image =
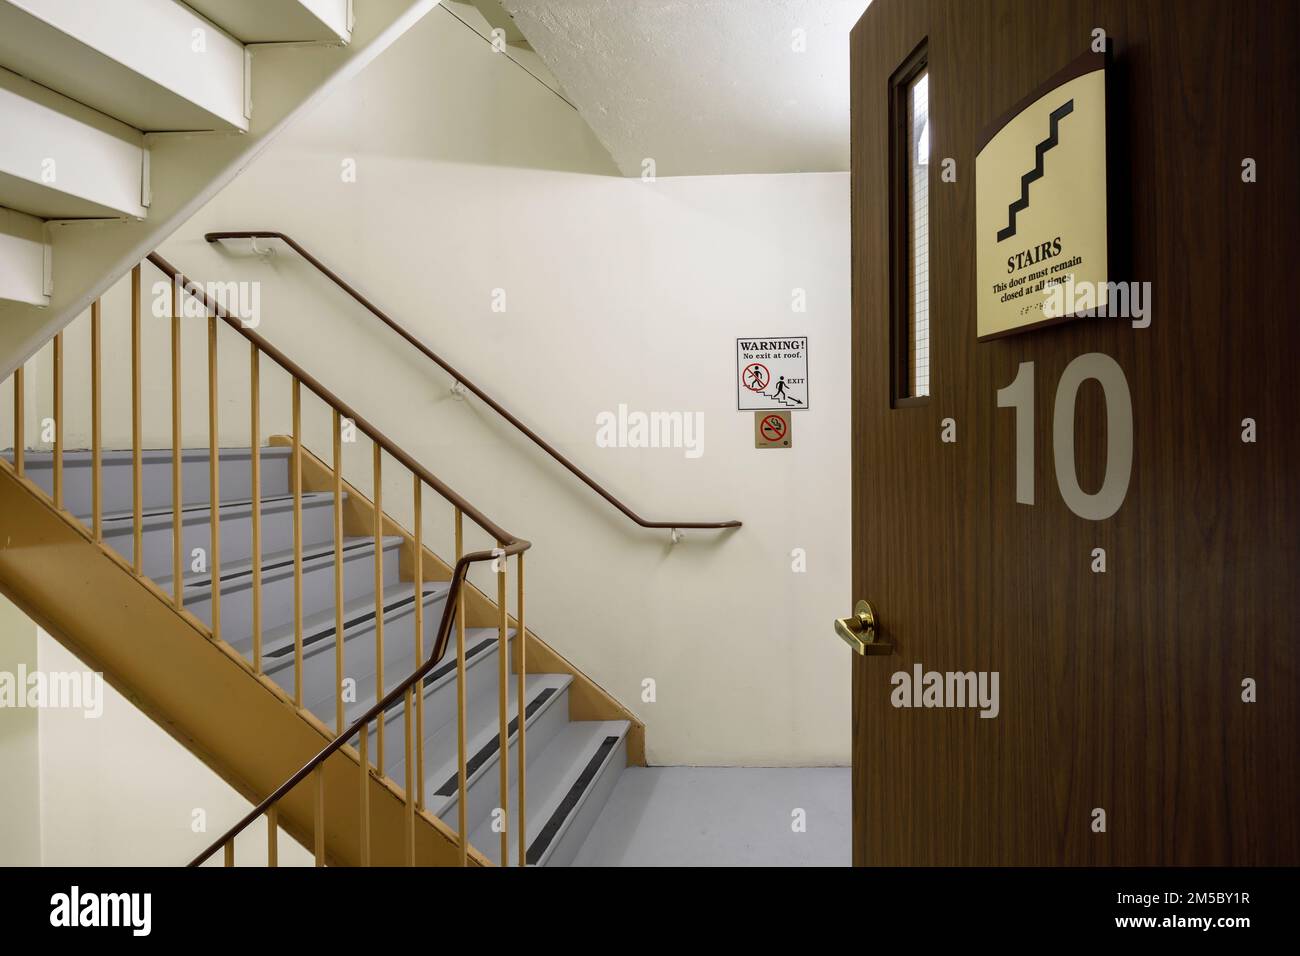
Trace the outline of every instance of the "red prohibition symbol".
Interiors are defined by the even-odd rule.
[[[772,415],[764,418],[760,425],[760,432],[765,440],[773,442],[778,441],[784,438],[786,430],[786,426],[784,421],[780,416]]]
[[[743,385],[751,391],[761,393],[767,386],[770,380],[770,372],[762,363],[751,363],[744,368],[741,375]]]

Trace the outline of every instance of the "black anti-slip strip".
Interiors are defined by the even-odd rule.
[[[104,518],[104,523],[131,522],[135,519],[133,513],[123,513]],[[141,516],[142,520],[154,517],[169,516],[173,514],[172,508],[143,512]],[[181,507],[181,514],[189,514],[202,511],[211,511],[210,506],[206,504]],[[277,503],[292,500],[292,495],[265,497],[260,502],[264,505]],[[251,500],[224,502],[220,503],[220,510],[246,506],[251,504]]]
[[[310,635],[304,637],[303,642],[305,648],[334,634],[334,624],[328,624]],[[344,622],[344,632],[360,624],[368,622],[375,617],[375,613],[372,609]],[[389,614],[414,603],[414,595],[399,599],[384,607],[385,616]],[[294,652],[294,646],[291,644],[266,654],[267,657],[276,658],[286,656]]]
[[[489,743],[479,750],[467,764],[466,774],[467,780],[499,750],[501,735],[497,734]],[[556,693],[556,689],[548,686],[525,708],[525,719],[531,717],[537,709]],[[437,792],[438,796],[444,797],[452,795],[458,788],[458,773],[452,775]],[[513,737],[518,726],[518,715],[508,723],[507,738]]]
[[[303,644],[307,647],[330,637],[334,634],[334,624],[328,624],[317,631],[304,637]],[[373,609],[344,621],[343,627],[345,632],[360,624],[367,623],[375,617],[375,613]],[[395,612],[408,606],[413,606],[416,598],[412,595],[395,601],[384,608],[385,615]],[[269,653],[265,656],[276,658],[289,655],[294,651],[293,645],[288,645]],[[432,592],[425,595],[426,600],[431,596],[437,596]],[[426,677],[426,685],[431,678]]]
[[[425,677],[424,683],[426,687],[457,668],[457,660],[452,660],[437,668]],[[467,663],[483,651],[496,643],[497,638],[488,638],[466,651],[466,659]]]
[[[605,759],[618,743],[619,738],[615,736],[607,736],[598,748],[538,836],[529,847],[527,853],[527,863],[535,866],[544,855],[569,815],[577,805],[583,794],[594,779]]]
[[[272,564],[263,564],[262,569],[263,573],[287,567],[293,567],[294,559],[290,557]],[[303,563],[333,554],[335,546],[331,545],[319,551],[304,555]],[[348,545],[344,545],[341,550],[345,553],[374,546],[372,540],[365,540]],[[221,575],[220,580],[224,582],[250,575],[251,567],[249,569],[229,572]],[[187,583],[186,588],[201,588],[210,586],[211,578]]]

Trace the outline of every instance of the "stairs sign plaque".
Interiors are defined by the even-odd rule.
[[[976,162],[977,339],[986,340],[1091,314],[1106,314],[1108,295],[1106,85],[1105,54],[1093,51],[1080,57],[994,122],[978,140]]]
[[[754,337],[737,339],[737,371],[738,411],[783,411],[804,410],[809,407],[808,356],[807,337]]]

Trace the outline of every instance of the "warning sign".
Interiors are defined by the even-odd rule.
[[[788,411],[778,412],[755,412],[755,448],[791,448],[791,423],[792,417]]]
[[[783,410],[808,409],[809,401],[806,337],[786,337],[782,338],[737,338],[737,381],[739,410]]]

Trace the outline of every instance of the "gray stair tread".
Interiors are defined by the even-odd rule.
[[[467,667],[475,668],[465,722],[469,786],[480,785],[471,803],[470,842],[494,862],[500,862],[500,835],[492,831],[492,816],[480,817],[489,798],[482,788],[494,793],[501,761],[517,743],[521,709],[525,725],[539,724],[538,745],[528,749],[526,844],[531,861],[538,865],[569,859],[621,767],[629,721],[568,721],[567,691],[575,678],[567,674],[527,674],[521,708],[517,674],[508,673],[506,719],[512,726],[506,754],[501,751],[496,671],[500,646],[496,627],[466,628]],[[421,695],[434,703],[436,726],[426,725],[423,746],[427,802],[430,813],[451,819],[459,796],[456,781],[458,766],[457,673],[454,632],[447,653],[422,682]],[[342,640],[360,700],[346,705],[345,720],[350,724],[373,705],[375,698],[375,598],[363,595],[344,604]],[[396,626],[386,637],[385,684],[393,688],[419,666],[412,631],[415,603],[414,582],[404,581],[383,586],[384,621]],[[333,714],[333,692],[323,694],[324,676],[333,673],[336,615],[331,599],[309,603],[303,610],[304,661],[313,660],[303,674],[310,693]],[[263,516],[276,516],[272,546],[284,542],[285,513],[293,511],[294,495],[277,492],[253,499],[242,474],[235,470],[234,496],[216,506],[221,518],[246,522],[257,499]],[[280,681],[294,663],[295,624],[278,620],[261,635],[265,673]],[[449,588],[448,582],[428,581],[422,585],[426,654],[430,652]],[[222,463],[250,461],[255,453],[281,470],[277,485],[284,485],[283,462],[292,459],[293,449],[286,446],[218,449]],[[333,574],[335,547],[331,530],[325,540],[303,541],[303,573]],[[404,759],[402,702],[386,713],[386,771],[395,773]],[[286,548],[260,556],[264,584],[275,580],[283,597],[284,579],[293,576],[294,551]],[[232,593],[250,587],[254,558],[223,562],[219,568],[223,590]],[[169,493],[151,494],[158,502],[144,506],[143,529],[158,534],[174,522]],[[319,535],[325,520],[318,509],[334,507],[333,491],[302,492],[302,510],[312,513],[311,535]],[[344,562],[375,562],[375,539],[369,534],[343,538]],[[182,520],[188,529],[211,523],[213,507],[198,494],[182,501]],[[511,761],[509,803],[513,811],[507,863],[518,863],[518,786],[516,757]],[[211,572],[189,572],[183,579],[186,602],[205,601],[211,592]],[[104,513],[104,530],[115,538],[132,530],[135,518],[131,509]],[[25,451],[25,462],[48,483],[54,458],[52,451]],[[129,448],[101,451],[104,468],[130,467],[135,455]],[[64,450],[64,467],[86,468],[94,460],[90,449]],[[171,448],[143,449],[142,462],[155,468],[172,460]],[[210,460],[209,448],[187,448],[181,453],[188,466]],[[404,539],[386,535],[380,544],[392,569],[393,551]],[[233,646],[247,656],[251,650],[251,635],[239,635]],[[81,471],[76,507],[84,507],[86,473]],[[170,591],[171,577],[154,578],[159,587]],[[313,578],[311,594],[321,594],[320,578]],[[155,470],[153,488],[163,477]],[[12,460],[12,450],[0,456]]]
[[[449,794],[439,794],[439,790],[458,773],[457,720],[453,717],[427,737],[425,756],[425,778],[427,805],[436,816],[455,803],[458,793],[454,790]],[[497,692],[481,693],[467,702],[466,725],[466,758],[468,763],[495,740],[499,740],[500,726]],[[545,691],[552,691],[543,704],[527,717],[527,722],[534,721],[548,706],[557,702],[572,681],[572,676],[567,674],[530,674],[525,677],[526,708],[539,700]],[[517,675],[511,672],[508,676],[507,723],[517,718]],[[476,768],[469,768],[469,783],[473,782],[480,774],[495,766],[499,751],[499,747],[491,758]],[[449,685],[443,693],[455,693],[454,685]],[[516,735],[511,733],[510,740],[514,740]]]
[[[273,628],[264,629],[262,644],[265,670],[269,674],[293,662],[293,654],[277,653],[293,647],[296,629],[293,621]],[[325,610],[304,616],[303,627],[304,655],[309,654],[319,642],[333,648],[333,642],[327,639],[334,634],[336,619],[333,602]],[[370,633],[373,629],[375,602],[371,595],[344,603],[344,637],[345,643],[358,633]],[[385,620],[399,620],[410,615],[413,609],[414,582],[403,582],[384,589]],[[427,606],[443,597],[450,587],[447,582],[424,582],[423,589]],[[251,645],[251,635],[236,642],[232,645],[241,649]]]
[[[496,659],[494,653],[498,645],[498,631],[494,628],[466,628],[466,676],[473,667],[486,665]],[[442,660],[424,677],[424,696],[427,701],[449,684],[448,692],[454,696],[457,665],[453,638]],[[348,706],[345,712],[345,724],[350,724],[363,714],[376,700],[373,679],[365,684],[365,678],[374,676],[374,667],[370,666],[360,679],[367,688],[362,698]],[[397,661],[395,665],[386,665],[387,687],[396,686],[417,668],[413,651]],[[390,724],[402,719],[403,705],[399,703],[385,713],[385,723]],[[515,629],[508,630],[508,640],[514,640]],[[426,736],[439,728],[426,726]],[[427,646],[425,652],[432,653],[432,646]]]
[[[560,809],[607,737],[616,737],[621,742],[630,728],[629,721],[576,721],[569,724],[537,754],[529,754],[527,764],[527,845],[531,848],[544,829]],[[492,831],[492,821],[488,818],[472,833],[470,843],[496,863],[500,863],[500,834]],[[509,845],[510,865],[517,865],[518,782],[513,778],[508,800],[512,815]],[[558,844],[591,788],[599,777],[599,772],[582,790],[576,803],[567,809],[560,827],[548,843],[547,854]],[[616,750],[616,745],[599,765],[602,772]]]
[[[144,525],[157,524],[171,525],[173,518],[172,506],[169,502],[165,507],[152,506],[142,509],[142,520]],[[220,517],[239,517],[246,511],[251,514],[253,499],[241,498],[220,501]],[[261,500],[263,515],[292,509],[294,495],[290,494],[265,496]],[[182,521],[191,520],[196,517],[203,517],[206,524],[210,519],[211,507],[205,502],[188,503],[182,500]],[[129,530],[134,521],[134,510],[127,510],[103,514],[102,519],[107,533],[113,530],[110,526],[117,523],[125,524]],[[333,492],[304,492],[301,497],[303,509],[333,504]],[[90,514],[78,514],[79,518],[90,519]]]
[[[103,465],[124,463],[129,464],[133,461],[132,449],[105,449],[100,452]],[[64,464],[89,464],[94,456],[91,449],[65,449],[63,453]],[[53,451],[25,450],[24,455],[25,464],[52,465],[54,455]],[[142,462],[172,461],[172,449],[141,449]],[[217,454],[220,460],[230,459],[251,458],[251,449],[220,447]],[[261,457],[289,457],[292,453],[290,446],[261,446]],[[209,448],[184,448],[182,452],[182,460],[208,460]],[[14,452],[10,449],[3,452],[3,457],[11,459]]]
[[[466,671],[496,656],[492,653],[498,642],[498,631],[494,628],[466,628]],[[453,637],[441,661],[424,679],[424,691],[426,700],[448,684],[454,685],[456,678],[456,657]],[[387,686],[393,687],[417,668],[413,647],[411,653],[405,654],[393,664],[386,664]],[[372,692],[368,701],[360,701],[349,705],[345,718],[350,722],[365,712],[375,699]],[[399,718],[402,709],[400,704],[386,714],[386,721],[393,721]],[[363,677],[374,677],[374,669],[372,665]],[[426,653],[432,653],[431,643],[424,648]],[[507,639],[513,639],[514,629],[510,629]],[[444,585],[443,595],[450,586]]]
[[[304,543],[303,550],[304,572],[319,566],[333,567],[334,546],[332,542],[324,542],[309,547]],[[267,553],[262,556],[262,569],[264,577],[273,573],[291,572],[295,558],[293,549]],[[251,558],[236,562],[222,563],[220,574],[223,587],[241,584],[243,580],[251,577],[253,562]],[[350,556],[370,554],[374,553],[374,537],[367,535],[344,537],[342,544],[345,561]],[[186,592],[195,591],[206,592],[210,586],[210,573],[206,572],[188,572],[184,575]],[[387,536],[382,539],[384,550],[400,545],[402,539],[396,536]],[[156,583],[165,590],[169,588],[172,579],[169,575],[155,579]]]

